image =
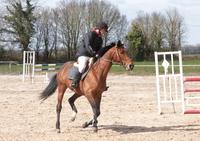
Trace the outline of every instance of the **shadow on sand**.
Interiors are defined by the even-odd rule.
[[[177,130],[184,131],[199,131],[200,129],[200,125],[184,125],[170,126],[154,127],[135,126],[119,125],[100,125],[99,128],[99,130],[112,130],[116,132],[118,132],[122,134],[137,133],[149,132],[166,131],[179,131]]]

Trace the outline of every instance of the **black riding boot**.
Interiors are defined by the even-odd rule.
[[[71,87],[76,88],[77,88],[81,79],[82,74],[81,73],[77,73],[76,76],[72,81]]]

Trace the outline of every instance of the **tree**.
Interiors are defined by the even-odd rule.
[[[60,26],[60,39],[62,44],[67,50],[66,49],[67,55],[66,54],[67,60],[70,60],[74,58],[74,55],[77,49],[78,44],[80,40],[81,32],[82,31],[84,30],[84,23],[83,23],[85,16],[84,18],[85,8],[85,2],[81,2],[70,0],[66,2],[63,1],[61,4],[60,13],[60,20],[59,18]]]
[[[157,50],[161,50],[162,46],[163,48],[164,42],[164,37],[165,39],[164,30],[164,26],[163,26],[165,21],[164,20],[164,15],[163,17],[161,13],[153,12],[151,15],[151,27],[152,25],[151,29],[152,27],[151,38],[151,46],[152,46],[154,51]]]
[[[107,35],[106,37],[105,35],[105,40],[104,44],[105,46],[107,42],[112,42],[118,40],[122,40],[126,36],[128,24],[127,20],[125,15],[121,15],[121,14],[118,8],[107,1],[94,0],[90,0],[87,4],[87,9],[85,17],[86,17],[86,21],[87,31],[91,29],[91,27],[92,27],[100,21],[104,21],[108,23],[109,29],[108,29],[109,31]]]
[[[144,53],[143,42],[144,44],[143,39],[143,35],[142,31],[140,27],[137,23],[133,23],[131,29],[128,33],[127,37],[129,49],[128,47],[128,53],[131,57],[132,55],[132,58],[137,60],[138,61],[143,61],[144,59]]]
[[[43,60],[47,62],[50,60],[48,59],[55,57],[55,59],[57,59],[58,41],[58,33],[59,20],[58,10],[56,9],[44,8],[42,9],[38,9],[36,14],[37,18],[37,19],[34,26],[36,32],[35,33],[33,37],[34,38],[32,44],[36,53],[36,59],[41,61],[40,56],[43,55]],[[40,54],[42,55],[39,55]]]
[[[142,38],[142,46],[144,46],[140,48],[143,53],[141,53],[141,58],[148,59],[152,59],[154,56],[154,51],[161,51],[166,50],[170,48],[173,51],[180,49],[181,49],[181,44],[183,41],[184,32],[183,19],[178,13],[176,9],[172,10],[167,11],[166,15],[160,13],[154,12],[150,14],[149,13],[139,12],[137,17],[132,21],[133,25],[133,26],[130,33],[132,33],[132,29],[134,29],[136,24],[138,27],[142,32],[141,36]]]
[[[39,60],[40,58],[39,54],[41,50],[42,46],[42,31],[43,27],[42,24],[42,20],[41,13],[39,13],[41,10],[39,9],[36,10],[39,11],[39,12],[36,13],[36,19],[38,20],[36,20],[34,28],[35,28],[35,33],[33,37],[33,41],[32,45],[34,50],[35,50],[36,60]]]
[[[95,25],[100,21],[104,21],[108,23],[109,27],[109,31],[104,41],[104,46],[106,43],[115,41],[119,39],[123,39],[127,31],[127,27],[128,23],[126,17],[126,16],[120,14],[119,9],[114,6],[106,1],[94,0],[87,1],[71,0],[64,0],[66,1],[61,1],[59,6],[55,8],[42,9],[38,9],[36,13],[37,19],[35,23],[35,27],[36,31],[32,44],[36,52],[36,56],[39,60],[39,55],[43,54],[45,60],[49,60],[54,54],[56,59],[57,54],[60,53],[59,56],[66,60],[71,60],[75,58],[75,53],[80,44],[82,40],[83,35],[91,29]],[[59,53],[58,48],[60,51]]]
[[[183,17],[178,13],[177,9],[168,9],[170,10],[166,11],[166,21],[165,28],[166,34],[165,32],[166,36],[166,41],[171,50],[173,51],[181,49],[181,43],[183,42],[183,38],[185,31],[184,32]]]
[[[9,1],[9,5],[7,6],[7,10],[8,14],[4,16],[4,20],[5,20],[8,26],[5,28],[1,28],[0,31],[1,33],[10,34],[12,37],[13,38],[8,40],[6,39],[1,41],[15,43],[19,43],[22,51],[27,50],[29,50],[29,44],[31,41],[31,37],[33,36],[34,32],[34,23],[36,19],[33,13],[35,6],[34,7],[32,3],[31,5],[31,0],[26,0],[26,3],[24,8],[20,0],[17,0],[13,1]]]

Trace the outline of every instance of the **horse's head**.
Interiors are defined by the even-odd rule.
[[[127,70],[132,70],[134,66],[133,63],[133,62],[127,54],[124,47],[124,43],[123,45],[120,40],[119,40],[115,46],[109,50],[111,54],[110,54],[111,56],[109,57],[113,57],[110,59],[114,62],[122,64],[125,68]]]

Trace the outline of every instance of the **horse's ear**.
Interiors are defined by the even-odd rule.
[[[118,40],[117,45],[117,47],[120,47],[124,45],[122,44],[121,41],[122,40]]]
[[[112,47],[116,45],[116,44],[117,43],[113,42],[109,45]]]

